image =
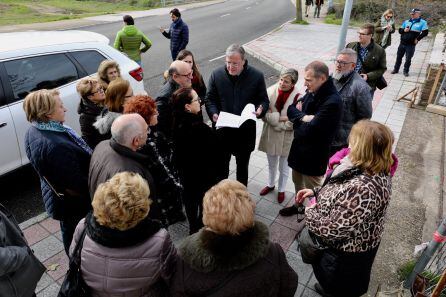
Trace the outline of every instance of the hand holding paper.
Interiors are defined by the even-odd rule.
[[[216,128],[228,127],[235,128],[239,128],[245,121],[250,120],[256,120],[256,115],[255,106],[252,104],[247,104],[243,110],[240,116],[231,113],[225,112],[220,112],[216,125]]]

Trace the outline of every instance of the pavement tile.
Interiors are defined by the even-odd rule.
[[[63,242],[62,235],[61,231],[59,231],[53,234],[57,239],[58,239]]]
[[[273,221],[269,219],[264,217],[257,214],[255,216],[255,220],[259,221],[263,223],[269,227],[273,222]]]
[[[24,235],[27,240],[29,245],[32,245],[36,243],[49,235],[49,232],[40,225],[39,224],[35,224],[23,230]]]
[[[265,184],[262,183],[262,184],[257,181],[251,179],[251,180],[248,181],[248,185],[247,188],[250,193],[254,195],[259,195],[260,191],[262,190],[265,185]]]
[[[271,241],[275,242],[280,244],[283,249],[283,250],[287,251],[294,240],[295,236],[297,233],[296,231],[290,228],[281,225],[275,222],[270,226],[270,235]]]
[[[299,282],[302,283],[306,284],[309,280],[311,276],[312,272],[312,268],[311,265],[303,263],[300,255],[289,251],[286,254],[286,256],[287,260],[290,266],[295,270],[299,277]]]
[[[37,284],[37,286],[35,292],[37,293],[41,291],[45,288],[49,286],[49,285],[53,283],[53,279],[46,273],[44,273],[41,278]]]
[[[54,236],[50,234],[50,236],[46,238],[31,246],[31,248],[34,252],[37,258],[42,262],[46,260],[60,252],[64,250],[63,243]]]
[[[294,193],[289,191],[285,191],[285,198],[283,202],[282,203],[278,203],[277,198],[278,195],[277,186],[276,186],[275,190],[271,192],[264,196],[263,195],[263,199],[267,200],[276,204],[282,205],[283,206],[287,205],[290,200],[294,197]]]
[[[53,280],[57,280],[65,275],[68,269],[69,265],[69,261],[67,255],[66,257],[65,251],[62,251],[48,259],[44,262],[43,263],[47,269],[47,273]],[[48,270],[52,265],[56,265],[53,271]]]
[[[294,295],[294,297],[300,297],[305,289],[306,289],[305,284],[303,284],[299,282],[298,285],[298,286]]]
[[[38,292],[37,297],[53,297],[57,296],[60,289],[60,285],[57,283],[52,283],[52,284],[39,293]]]
[[[318,297],[322,296],[318,294],[318,293],[307,287],[304,291],[302,295],[300,296],[303,297]]]
[[[54,233],[60,231],[60,222],[55,220],[51,218],[48,218],[38,223],[51,233]]]
[[[263,199],[257,203],[256,209],[256,213],[264,217],[274,221],[276,218],[278,214],[280,209],[282,209],[282,206],[278,204],[275,204],[267,200]]]

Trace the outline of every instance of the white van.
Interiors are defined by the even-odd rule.
[[[129,80],[135,93],[140,93],[144,91],[143,81],[143,70],[138,64],[110,46],[108,38],[100,34],[86,31],[76,31],[35,31],[0,34],[0,98],[0,176],[20,167],[28,163],[24,147],[24,137],[29,126],[23,108],[23,100],[28,93],[36,90],[57,88],[67,110],[65,124],[71,127],[80,133],[79,120],[77,109],[80,99],[76,89],[77,82],[83,77],[96,75],[99,64],[106,59],[114,60],[119,64],[123,78]]]

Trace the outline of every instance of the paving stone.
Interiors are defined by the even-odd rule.
[[[39,293],[38,292],[37,297],[55,297],[57,296],[60,289],[60,285],[57,283],[52,283],[52,284]]]
[[[45,212],[40,214],[35,217],[31,218],[26,221],[23,222],[19,224],[20,229],[26,229],[26,228],[39,222],[42,221],[48,217],[47,213]]]
[[[53,279],[46,273],[44,273],[41,278],[37,284],[37,286],[35,292],[37,293],[41,291],[45,288],[49,286],[49,285],[53,283]]]
[[[307,287],[302,294],[301,297],[319,297],[322,296],[318,294],[318,293],[311,289]]]
[[[299,282],[298,285],[298,286],[294,295],[294,297],[300,297],[304,290],[306,289],[305,284],[303,284]]]
[[[258,203],[257,204],[256,209],[256,213],[264,217],[274,221],[276,218],[280,209],[283,207],[278,204],[275,204],[267,200],[263,199]]]
[[[297,220],[297,216],[295,215],[287,217],[279,215],[278,215],[275,221],[277,223],[283,226],[285,226],[297,232],[300,232],[305,225],[305,220],[302,221],[298,223]]]
[[[254,195],[259,195],[260,191],[262,190],[265,185],[260,183],[259,182],[252,179],[251,178],[248,182],[248,186],[247,187],[249,192]]]
[[[287,260],[291,267],[296,271],[299,276],[299,282],[306,284],[309,280],[311,276],[312,272],[312,268],[311,265],[303,263],[300,255],[289,251],[286,254],[286,256]]]
[[[55,255],[61,251],[64,250],[63,243],[54,236],[52,235],[48,237],[31,246],[31,248],[34,252],[36,256],[39,260],[43,262],[44,261]]]
[[[59,231],[53,234],[57,239],[58,239],[63,242],[62,233],[63,232]]]
[[[42,226],[51,233],[55,233],[59,231],[60,231],[60,222],[55,220],[51,218],[48,218],[39,223]]]
[[[35,224],[23,230],[24,235],[27,240],[29,245],[32,245],[36,243],[49,235],[49,232],[43,228],[43,227],[38,224]]]
[[[259,221],[263,223],[269,227],[273,222],[273,221],[269,219],[262,216],[256,214],[255,216],[255,220]]]
[[[48,269],[53,265],[57,265],[53,271],[47,269],[47,274],[54,280],[58,280],[60,278],[65,275],[68,269],[69,265],[68,257],[66,256],[65,251],[62,251],[48,259],[44,262],[43,263],[47,268]]]
[[[290,228],[281,225],[275,222],[270,226],[270,235],[271,241],[275,242],[280,244],[284,251],[287,251],[294,240],[295,237],[297,233],[296,231]]]

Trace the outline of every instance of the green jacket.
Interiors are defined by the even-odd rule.
[[[137,62],[141,61],[141,52],[145,52],[151,47],[152,43],[140,30],[133,25],[126,25],[117,33],[116,38],[114,43],[114,47],[120,51],[125,53],[128,57]],[[140,48],[142,42],[145,47]]]
[[[384,74],[387,69],[386,62],[386,53],[384,49],[379,45],[375,43],[373,39],[368,48],[368,53],[362,65],[362,69],[361,73],[367,74],[367,82],[372,89],[375,90],[378,79]],[[358,53],[358,60],[359,58],[359,42],[352,42],[347,44],[346,48],[350,48],[354,50]]]

